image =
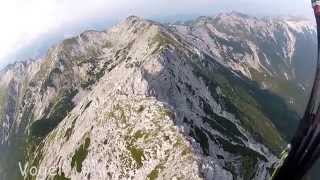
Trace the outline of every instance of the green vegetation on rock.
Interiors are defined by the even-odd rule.
[[[58,99],[53,105],[50,109],[50,111],[48,115],[50,117],[46,118],[46,117],[36,121],[31,125],[30,130],[30,136],[32,136],[38,138],[42,138],[44,137],[54,129],[67,115],[74,107],[74,105],[72,101],[72,99],[78,91],[70,91],[72,92],[67,92],[63,94],[61,98],[56,98]]]
[[[168,45],[172,46],[175,46],[180,48],[184,48],[181,43],[169,35],[168,35],[163,32],[161,32],[159,31],[152,39],[149,46],[154,45],[154,44],[158,46],[154,49],[154,53],[155,52],[161,48],[161,47],[170,46]]]
[[[162,165],[160,164],[156,166],[150,173],[151,174],[148,174],[147,178],[150,180],[156,180],[158,178],[160,170],[163,169]]]
[[[202,131],[202,129],[197,128],[199,127],[194,127],[194,132],[191,132],[191,136],[197,140],[200,144],[204,154],[208,156],[209,156],[209,144],[207,135]]]
[[[111,48],[113,46],[112,42],[108,41],[106,41],[102,48]]]
[[[69,178],[65,177],[65,175],[63,171],[60,176],[59,174],[58,174],[54,176],[53,180],[72,180]]]
[[[73,130],[75,126],[76,121],[78,117],[74,118],[74,120],[72,122],[71,128],[70,126],[67,130],[66,130],[64,138],[65,136],[66,140],[67,142],[71,136],[73,132]]]
[[[228,152],[237,156],[241,157],[241,163],[242,173],[241,173],[244,179],[252,179],[252,177],[255,173],[256,166],[259,160],[262,161],[267,161],[267,159],[263,156],[256,152],[248,148],[241,145],[237,145],[233,144],[230,142],[218,137],[215,137],[215,141],[222,145],[223,149]],[[230,171],[236,174],[235,166],[236,168],[237,164],[234,162],[232,161],[228,163],[228,167]]]
[[[90,145],[90,139],[88,136],[85,140],[84,144],[81,144],[80,146],[75,152],[72,158],[71,165],[72,168],[76,167],[76,171],[79,172],[81,172],[82,168],[82,164],[83,162],[86,158],[88,154],[88,149]]]
[[[143,165],[142,161],[144,157],[144,153],[143,150],[134,146],[129,146],[128,149],[130,152],[132,157],[135,161],[137,164],[138,168],[142,167]]]
[[[240,78],[236,76],[223,67],[216,64],[218,66],[209,71],[201,67],[208,61],[214,61],[208,56],[201,65],[196,60],[193,64],[195,74],[205,82],[211,92],[211,94],[221,105],[223,109],[235,115],[237,119],[239,119],[244,127],[254,136],[256,140],[261,141],[273,150],[273,151],[280,152],[285,143],[278,131],[272,124],[280,121],[291,120],[295,117],[288,112],[290,112],[285,103],[281,98],[265,90],[260,89],[258,85],[254,82],[249,80],[244,77]],[[212,106],[204,104],[204,111],[210,115],[215,122],[208,120],[208,123],[212,125],[215,129],[222,130],[224,134],[227,126],[229,132],[227,135],[235,140],[239,137],[239,132],[236,127],[234,127],[227,121],[211,112]],[[218,95],[216,90],[218,87],[222,90],[222,95]],[[278,108],[273,108],[276,104]]]

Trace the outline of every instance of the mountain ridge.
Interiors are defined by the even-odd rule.
[[[267,111],[275,114],[280,111],[289,112],[283,100],[267,90],[261,90],[259,82],[221,60],[226,60],[191,41],[184,31],[180,29],[182,25],[165,25],[134,16],[130,16],[118,25],[106,31],[87,31],[74,38],[67,39],[50,50],[44,60],[31,63],[30,75],[26,75],[27,86],[17,85],[24,96],[15,95],[14,101],[18,108],[9,125],[2,126],[3,134],[0,138],[8,140],[20,134],[28,140],[22,145],[27,147],[26,162],[41,168],[55,167],[58,173],[54,178],[60,177],[81,179],[85,178],[104,179],[98,170],[106,168],[108,178],[120,179],[133,178],[163,178],[222,179],[266,179],[270,176],[272,165],[277,159],[277,155],[285,143],[277,129],[281,126],[281,118],[287,120],[296,118],[288,115],[271,119]],[[263,107],[263,97],[270,98],[269,106],[277,104],[278,108]],[[6,90],[14,77],[8,76],[7,84],[3,85]],[[46,174],[38,174],[37,179],[51,178]],[[212,40],[205,38],[204,44]],[[18,62],[14,67],[20,67]],[[116,159],[109,159],[115,155]]]

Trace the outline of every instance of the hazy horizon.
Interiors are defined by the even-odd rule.
[[[165,21],[184,20],[203,15],[210,16],[220,13],[236,11],[256,16],[297,16],[301,17],[312,18],[312,12],[309,0],[282,0],[284,1],[266,0],[257,1],[251,0],[240,0],[236,2],[229,0],[200,0],[196,1],[188,0],[176,0],[172,1],[166,0],[152,2],[144,0],[138,0],[134,2],[127,0],[110,1],[96,0],[70,0],[66,1],[56,0],[30,0],[26,1],[20,0],[6,0],[0,7],[0,18],[4,28],[0,28],[0,37],[2,40],[0,43],[0,67],[10,63],[40,56],[44,50],[63,39],[77,34],[88,29],[102,30],[122,20],[131,15],[135,15],[150,19]]]

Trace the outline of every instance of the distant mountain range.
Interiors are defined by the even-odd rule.
[[[238,179],[269,179],[279,155],[294,131],[307,99],[315,69],[316,41],[316,33],[314,25],[309,21],[297,18],[257,18],[238,13],[228,13],[210,17],[200,17],[192,21],[163,24],[133,16],[113,27],[104,31],[87,31],[53,46],[43,59],[13,63],[0,72],[0,153],[0,179],[23,179],[19,173],[18,161],[30,165],[25,169],[30,171],[32,166],[42,169],[54,168],[55,172],[54,176],[42,171],[35,178],[29,173],[23,178],[28,179],[203,179],[231,180]]]

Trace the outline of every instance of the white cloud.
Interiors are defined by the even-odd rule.
[[[14,52],[18,49],[27,45],[40,35],[61,28],[65,25],[87,20],[99,18],[103,17],[108,18],[114,18],[119,19],[131,14],[145,15],[150,14],[161,8],[165,11],[169,10],[171,6],[182,2],[182,0],[168,1],[170,0],[162,0],[155,2],[147,0],[138,0],[134,1],[130,0],[5,0],[0,3],[0,20],[1,24],[0,33],[0,59],[4,58],[7,55]],[[198,2],[207,2],[207,0],[201,0]],[[186,1],[191,3],[191,0]]]
[[[1,24],[0,33],[0,58],[13,51],[21,46],[26,43],[30,42],[40,34],[45,32],[50,29],[55,28],[56,24],[56,19],[54,15],[54,8],[56,7],[54,1],[48,1],[36,0],[25,1],[21,0],[7,0],[2,2],[0,6],[0,20]]]

